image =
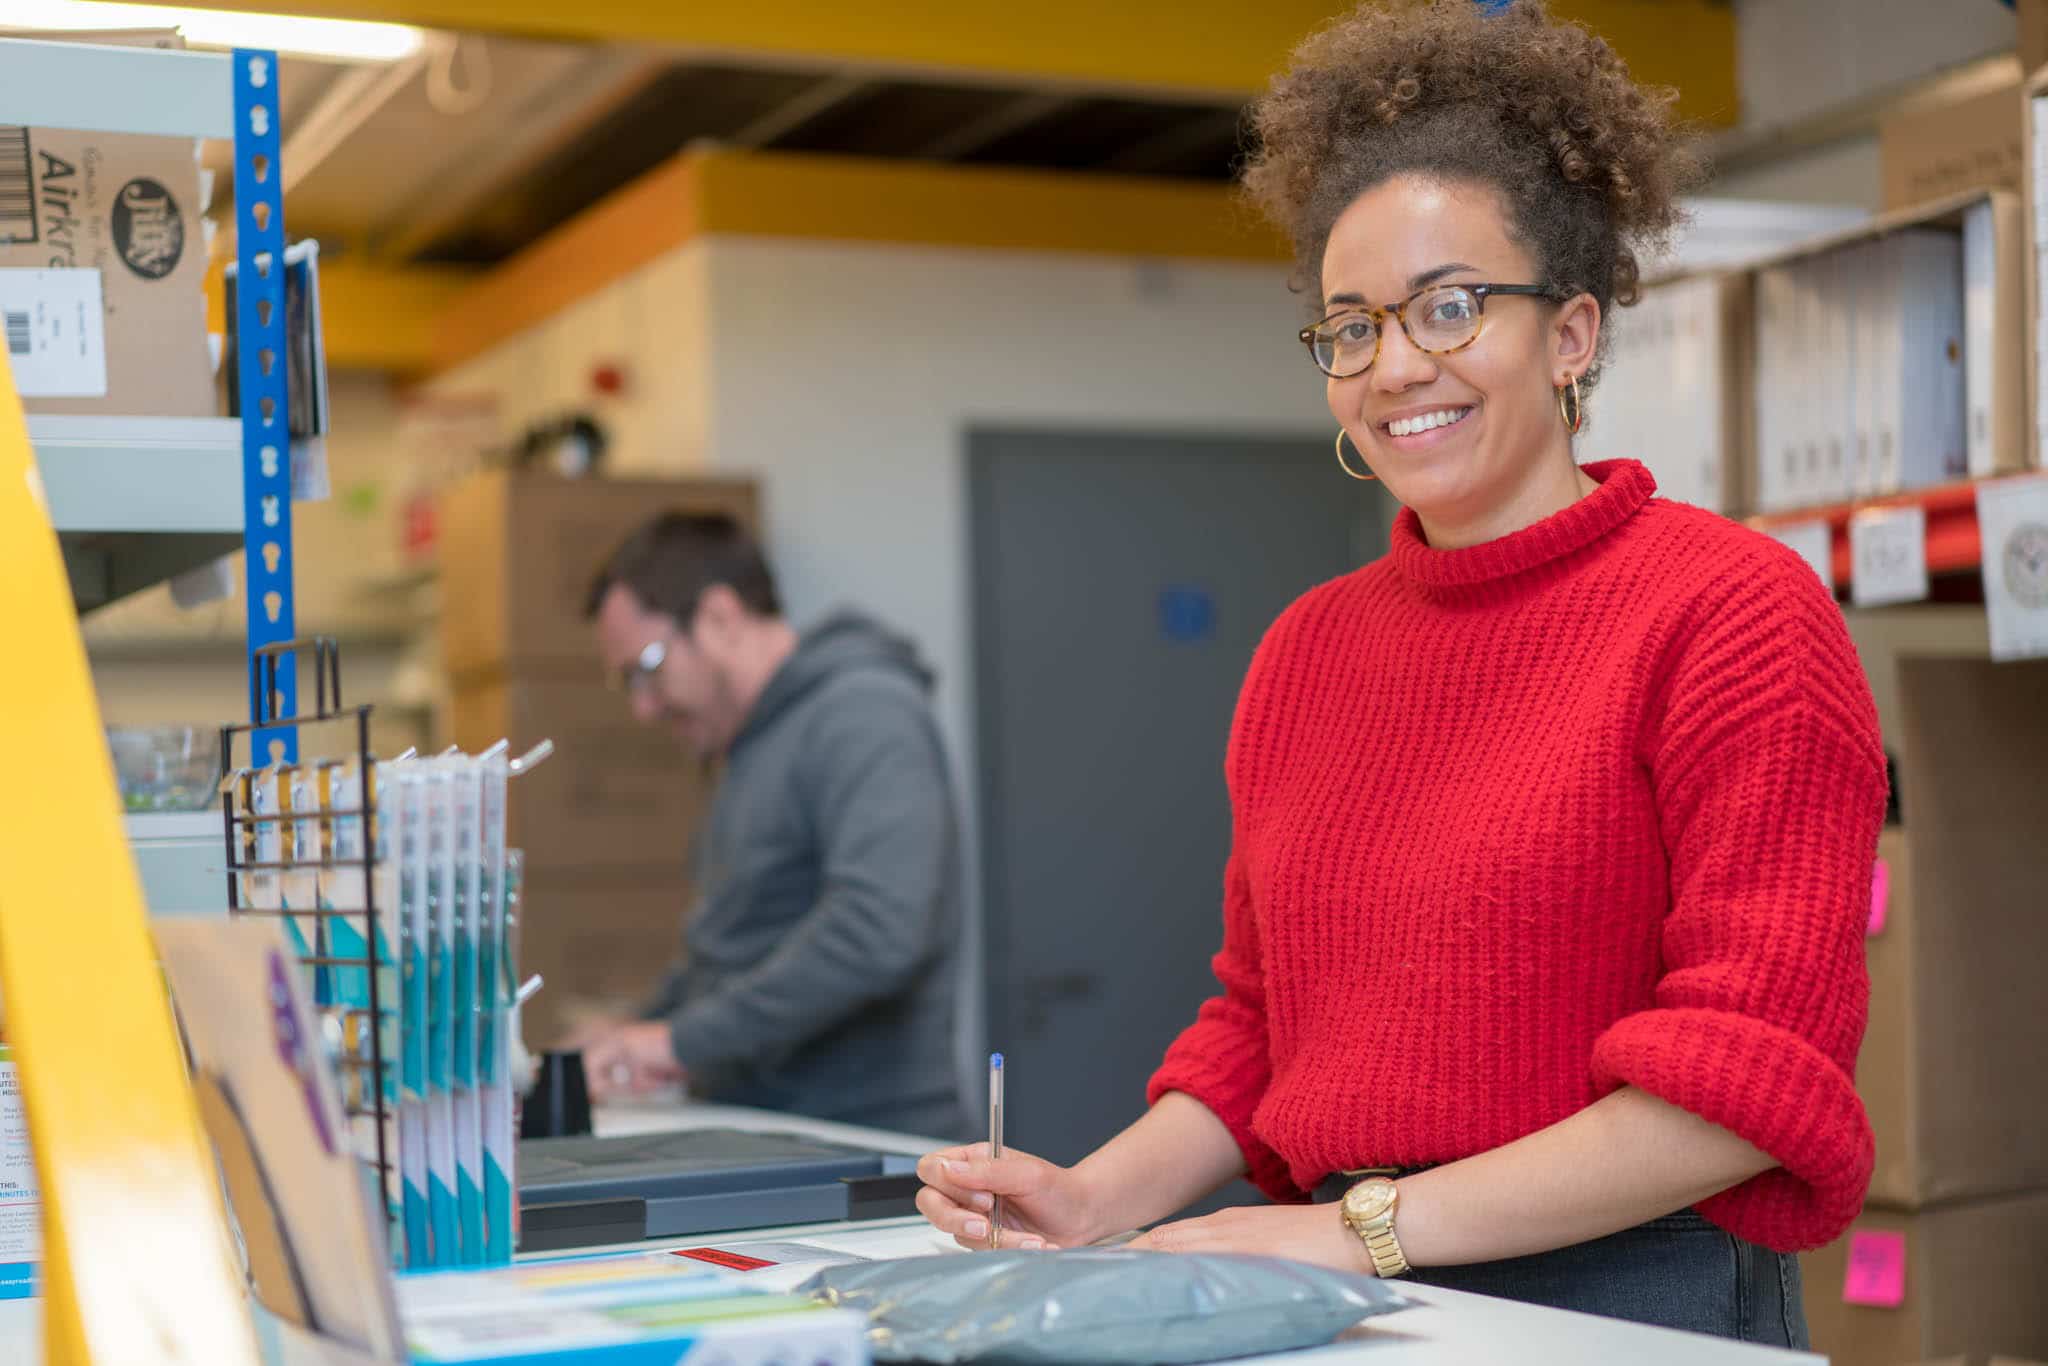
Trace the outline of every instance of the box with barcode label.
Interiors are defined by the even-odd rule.
[[[4,330],[5,348],[17,394],[25,400],[40,398],[94,398],[106,396],[107,380],[104,310],[100,273],[93,269],[37,270],[0,268],[0,330]]]
[[[204,289],[206,262],[196,142],[188,139],[0,125],[0,318],[11,368],[28,412],[203,417],[217,412],[208,343]],[[86,273],[96,277],[101,316],[98,334],[82,324],[79,310]]]
[[[36,1294],[36,1276],[40,1255],[40,1207],[37,1180],[12,1048],[0,1043],[0,1299],[22,1299]]]

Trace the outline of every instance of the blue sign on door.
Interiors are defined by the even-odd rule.
[[[1170,585],[1160,591],[1158,603],[1161,630],[1168,640],[1180,643],[1190,643],[1208,639],[1214,634],[1216,625],[1216,610],[1213,596],[1205,588],[1189,585]]]

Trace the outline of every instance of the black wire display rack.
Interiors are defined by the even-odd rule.
[[[332,637],[309,637],[262,646],[249,659],[253,721],[221,727],[221,789],[229,914],[270,918],[312,928],[310,943],[299,953],[342,1085],[342,1099],[357,1157],[373,1169],[395,1235],[398,1211],[394,1142],[396,1059],[387,1056],[386,1023],[395,1020],[399,1002],[382,978],[397,969],[397,946],[382,942],[377,895],[377,799],[370,739],[371,705],[343,705],[338,645]],[[278,810],[258,812],[252,797],[255,782],[277,765],[253,753],[259,733],[286,729],[351,726],[360,800],[347,805],[280,803]],[[326,905],[317,895],[312,906],[256,906],[244,895],[245,877],[256,875],[319,874],[341,870],[361,871],[361,905]],[[278,715],[280,660],[306,652],[314,657],[315,707],[311,714]],[[358,847],[349,857],[334,857],[336,821],[360,820]],[[332,928],[338,922],[360,923],[362,954],[338,950]],[[265,830],[274,834],[279,858],[259,858]],[[318,832],[310,850],[300,848],[300,832],[309,824]],[[337,987],[357,972],[361,973],[362,992]],[[246,764],[237,765],[238,736],[248,752]],[[367,1121],[371,1133],[364,1135],[356,1121]]]

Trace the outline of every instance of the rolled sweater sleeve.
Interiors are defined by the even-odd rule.
[[[1247,1179],[1274,1200],[1299,1202],[1308,1196],[1294,1184],[1287,1161],[1255,1133],[1252,1118],[1268,1089],[1272,1073],[1272,1046],[1266,1011],[1266,985],[1257,914],[1244,851],[1244,803],[1254,781],[1245,771],[1265,757],[1258,728],[1275,703],[1271,681],[1292,612],[1272,627],[1256,654],[1237,705],[1226,762],[1233,807],[1233,849],[1224,871],[1223,944],[1211,963],[1222,992],[1201,1005],[1196,1020],[1175,1039],[1147,1087],[1148,1105],[1170,1091],[1180,1091],[1201,1102],[1226,1125],[1247,1161]]]
[[[1838,609],[1809,570],[1774,547],[1756,574],[1721,599],[1685,643],[1643,745],[1670,864],[1671,904],[1661,934],[1663,964],[1654,1007],[1617,1021],[1594,1044],[1593,1079],[1603,1090],[1628,1083],[1723,1126],[1782,1165],[1704,1203],[1700,1211],[1739,1236],[1785,1251],[1820,1246],[1844,1231],[1861,1207],[1873,1165],[1873,1137],[1852,1080],[1869,1004],[1864,948],[1875,847],[1885,805],[1885,765],[1869,689]]]
[[[1170,1090],[1186,1093],[1212,1111],[1228,1128],[1244,1156],[1252,1183],[1275,1200],[1297,1201],[1305,1197],[1291,1179],[1287,1163],[1253,1131],[1252,1119],[1272,1076],[1263,973],[1251,898],[1240,859],[1233,853],[1225,872],[1224,944],[1211,963],[1223,992],[1202,1004],[1195,1021],[1174,1040],[1148,1086],[1148,1103],[1155,1103]]]

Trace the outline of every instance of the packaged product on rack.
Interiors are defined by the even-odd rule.
[[[380,767],[386,774],[386,795],[379,822],[380,839],[386,840],[385,866],[393,886],[392,903],[398,906],[401,975],[399,1144],[407,1266],[432,1266],[431,1206],[427,1151],[427,1029],[429,913],[425,845],[425,776],[419,762],[398,759]]]
[[[318,802],[312,770],[296,765],[285,765],[275,770],[277,809],[293,818],[282,824],[277,859],[285,865],[278,873],[280,904],[287,913],[288,934],[301,954],[326,959],[329,944],[319,911],[319,865],[322,855],[319,838]],[[314,1005],[322,1010],[332,1004],[333,965],[316,961],[311,972]]]
[[[453,983],[451,1092],[457,1180],[458,1260],[463,1266],[482,1266],[486,1260],[482,1188],[484,1165],[480,1097],[477,1089],[479,1032],[479,943],[482,931],[481,807],[483,779],[476,758],[458,754],[443,758],[451,783],[453,881],[452,933]]]
[[[357,761],[321,764],[316,770],[316,785],[328,828],[327,854],[319,877],[332,955],[339,960],[360,959],[362,966],[337,965],[334,983],[349,1055],[356,1061],[342,1079],[357,1116],[351,1125],[359,1156],[382,1165],[383,1195],[394,1259],[402,1264],[404,1192],[399,1160],[402,1144],[399,1124],[400,1094],[401,1004],[396,901],[388,901],[377,877],[365,875],[374,849],[367,840],[368,814],[376,809],[379,769],[373,763],[366,773]],[[354,914],[375,910],[374,941],[366,940],[360,923],[370,917]],[[369,1031],[375,1030],[375,1047],[371,1048]]]
[[[478,941],[479,1022],[478,1053],[478,1096],[482,1124],[485,1263],[508,1263],[515,1243],[514,1108],[519,1096],[511,1081],[510,1014],[516,988],[516,966],[507,950],[506,808],[510,767],[502,740],[480,756],[480,816],[481,925]]]
[[[427,934],[427,1043],[426,1100],[428,1184],[433,1266],[459,1265],[453,1085],[454,1031],[454,896],[453,781],[445,761],[423,761],[426,818]]]
[[[506,1201],[511,1217],[510,1245],[515,1248],[520,1244],[520,1211],[517,1198],[516,1143],[519,1104],[532,1079],[532,1068],[521,1047],[520,1007],[525,995],[519,977],[521,927],[524,903],[524,850],[507,847],[502,865],[503,891],[502,899],[503,915],[499,949],[503,971],[501,986],[504,1007],[498,1015],[497,1057],[509,1103],[504,1117]]]
[[[259,912],[275,914],[283,910],[282,878],[279,867],[283,860],[283,831],[280,821],[263,818],[276,816],[279,810],[276,768],[243,772],[234,776],[234,815],[241,820],[242,862],[249,865],[240,875],[240,896],[244,905]],[[302,959],[311,954],[311,946],[296,923],[285,917],[284,929],[294,951]]]

